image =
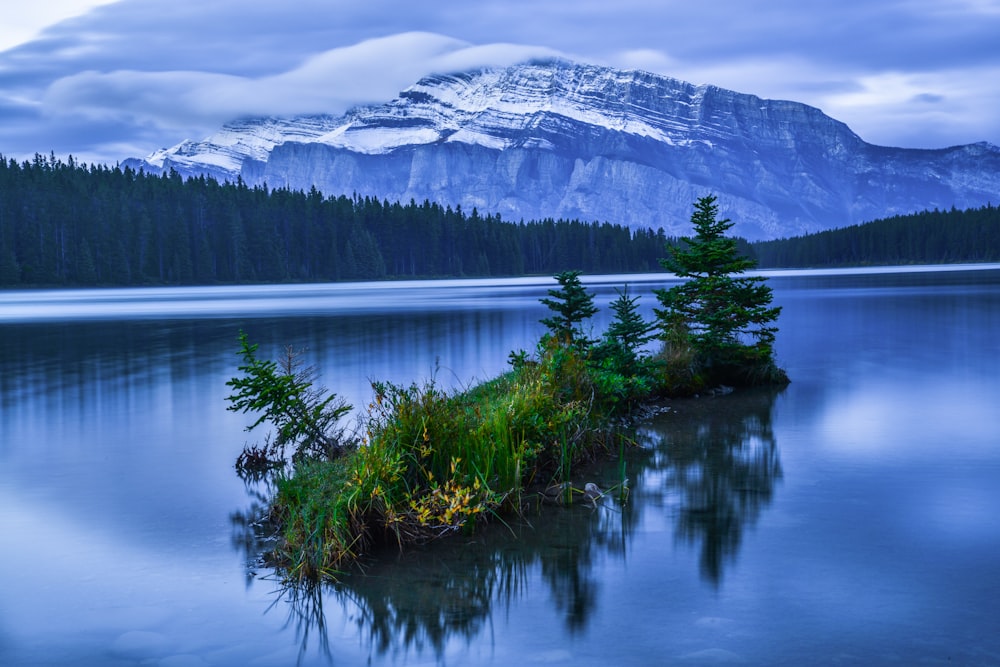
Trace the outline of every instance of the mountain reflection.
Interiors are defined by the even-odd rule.
[[[330,659],[326,612],[356,625],[371,656],[404,656],[410,653],[432,654],[441,662],[450,644],[490,641],[494,613],[506,614],[540,582],[548,589],[553,608],[568,634],[585,633],[601,598],[602,582],[597,574],[609,559],[623,560],[643,512],[667,512],[675,521],[676,540],[700,547],[700,567],[703,578],[714,586],[720,586],[725,565],[735,561],[745,526],[754,523],[770,501],[782,472],[771,420],[776,391],[753,391],[722,397],[679,401],[636,431],[639,447],[627,452],[625,463],[634,488],[624,506],[608,493],[595,507],[583,501],[569,508],[544,506],[520,523],[487,526],[471,536],[449,539],[400,553],[391,550],[372,558],[334,584],[290,585],[279,583],[269,612],[284,608],[288,615],[286,626],[295,629],[301,655],[314,650]],[[248,586],[263,567],[258,555],[268,547],[259,541],[260,526],[256,520],[266,505],[266,481],[247,485],[252,501],[246,510],[232,515],[233,545],[248,556]],[[615,461],[580,475],[608,489],[620,481],[621,462]]]
[[[703,578],[718,587],[726,563],[734,561],[741,543],[745,526],[754,523],[772,498],[775,484],[782,476],[779,452],[771,426],[771,415],[777,391],[764,389],[739,393],[723,397],[676,402],[671,411],[660,416],[639,432],[640,442],[653,452],[644,469],[644,474],[658,480],[659,484],[646,481],[642,487],[644,495],[664,494],[661,500],[676,511],[676,534],[679,540],[700,546],[700,567]]]

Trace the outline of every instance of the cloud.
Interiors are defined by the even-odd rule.
[[[609,59],[609,63],[616,67],[624,69],[633,69],[673,76],[678,66],[678,61],[661,50],[648,49],[630,49],[612,55]]]
[[[946,101],[946,97],[943,95],[932,93],[920,93],[912,97],[910,101],[915,103],[930,104],[938,104]]]
[[[923,72],[890,72],[857,76],[858,86],[855,90],[824,95],[822,101],[824,109],[828,114],[847,121],[862,138],[893,136],[898,144],[937,147],[1000,138],[1000,119],[990,110],[1000,107],[1000,90],[981,85],[986,81],[1000,81],[1000,65],[951,71]]]
[[[53,21],[52,16],[71,16],[83,14],[94,7],[116,0],[47,0],[43,2],[26,2],[12,3],[4,9],[3,24],[0,28],[0,50],[12,47],[29,40]]]
[[[56,80],[41,97],[42,113],[51,118],[85,118],[97,121],[156,126],[166,130],[206,131],[232,119],[245,116],[280,116],[315,113],[341,113],[356,105],[389,100],[428,73],[459,71],[489,65],[505,65],[537,57],[561,55],[550,49],[505,44],[475,45],[432,33],[405,33],[326,51],[310,58],[296,68],[274,75],[255,77],[193,71],[146,72],[133,70],[108,72],[86,71]]]
[[[535,0],[441,0],[427,5],[395,0],[370,1],[289,0],[279,4],[262,0],[121,0],[50,26],[32,41],[0,53],[0,150],[20,154],[52,150],[114,161],[137,153],[115,154],[123,146],[140,146],[139,155],[188,139],[200,139],[237,116],[340,112],[354,105],[387,100],[428,73],[510,63],[541,56],[561,56],[592,63],[647,70],[696,83],[709,83],[764,97],[794,100],[817,106],[875,144],[932,147],[983,140],[1000,143],[1000,120],[995,113],[1000,92],[999,3],[994,0],[963,0],[945,4],[924,0],[843,5],[839,0],[707,0],[697,3],[583,0],[539,3]]]

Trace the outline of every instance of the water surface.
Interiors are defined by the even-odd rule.
[[[496,529],[369,562],[365,574],[319,590],[286,590],[255,563],[245,524],[255,498],[235,475],[231,464],[247,439],[245,417],[225,411],[226,380],[237,372],[237,334],[242,328],[271,356],[288,344],[305,349],[327,385],[361,407],[370,399],[368,379],[408,382],[432,377],[454,388],[503,371],[509,350],[533,347],[546,312],[537,300],[555,282],[535,279],[223,288],[0,292],[0,641],[0,665],[60,665],[513,664],[620,665],[677,664],[1000,664],[1000,571],[995,562],[1000,549],[1000,267],[768,273],[782,312],[777,351],[794,382],[786,389],[676,402],[641,428],[624,462],[633,489],[625,506],[613,498],[530,517],[530,525]],[[648,315],[665,276],[627,277]],[[585,473],[604,487],[616,483],[621,461]],[[625,276],[590,282],[605,307]]]

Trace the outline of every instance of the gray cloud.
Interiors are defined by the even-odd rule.
[[[504,65],[534,57],[558,54],[550,49],[500,44],[476,46],[431,33],[402,33],[316,54],[287,72],[257,77],[197,71],[146,72],[134,70],[119,70],[106,73],[88,71],[58,79],[47,88],[40,102],[50,116],[148,124],[179,130],[195,127],[214,127],[226,121],[243,116],[290,115],[312,113],[341,113],[358,104],[391,99],[428,72],[457,71],[489,65]]]
[[[388,99],[430,71],[513,62],[534,56],[560,54],[590,62],[638,68],[769,97],[792,99],[818,106],[876,144],[932,147],[983,140],[1000,143],[1000,118],[994,112],[1000,99],[1000,2],[993,0],[903,0],[891,3],[845,3],[841,0],[705,0],[699,3],[643,0],[551,2],[532,0],[440,1],[436,2],[292,0],[280,4],[253,0],[123,0],[48,28],[38,39],[0,54],[0,153],[17,156],[40,152],[73,153],[87,160],[113,161],[212,133],[221,123],[239,116],[342,111],[355,104]]]
[[[946,101],[946,97],[943,95],[931,93],[919,93],[911,98],[912,102],[924,104],[937,104]]]

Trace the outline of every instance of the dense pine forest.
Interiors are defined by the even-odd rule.
[[[594,274],[662,271],[659,261],[671,241],[661,230],[631,230],[619,225],[553,219],[515,223],[424,201],[401,204],[360,196],[325,197],[320,193],[223,183],[204,177],[185,179],[175,173],[157,175],[36,155],[34,160],[20,163],[0,157],[0,287],[109,286],[184,284],[223,284],[447,277],[551,275],[570,269]],[[762,268],[813,267],[1000,261],[1000,209],[990,205],[978,209],[922,212],[789,239],[739,244],[742,252],[756,258]]]
[[[365,197],[325,197],[315,190],[305,192],[223,183],[203,177],[185,180],[175,173],[161,176],[115,167],[88,165],[37,155],[34,160],[20,163],[0,157],[0,286],[109,286],[358,280],[419,277],[549,275],[571,268],[591,273],[657,272],[668,240],[662,232],[631,231],[623,226],[560,220],[515,223],[426,202],[403,205]]]
[[[899,216],[793,238],[753,243],[751,247],[762,268],[815,267],[844,267],[848,266],[993,262],[1000,262],[1000,208],[988,205],[981,208],[965,210],[931,211]]]

